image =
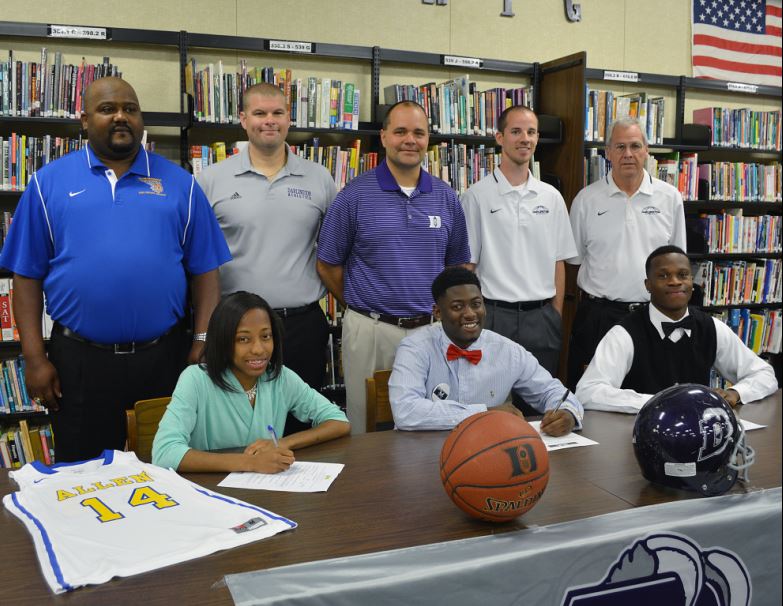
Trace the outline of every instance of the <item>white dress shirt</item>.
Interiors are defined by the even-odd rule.
[[[408,430],[443,430],[452,428],[467,417],[504,403],[512,390],[524,398],[526,402],[542,413],[556,407],[567,389],[539,365],[536,359],[520,345],[492,331],[484,330],[468,350],[481,349],[482,357],[477,365],[462,357],[448,362],[446,352],[451,342],[444,332],[441,324],[435,324],[416,331],[402,340],[397,351],[389,384],[389,395],[396,428]],[[576,427],[580,429],[583,412],[581,404],[572,393],[560,408],[568,411],[576,418]]]
[[[576,394],[586,409],[631,413],[635,415],[654,394],[642,394],[630,389],[620,388],[632,365],[634,354],[634,343],[629,333],[619,325],[615,325],[600,342],[593,358],[577,386]],[[714,367],[722,376],[734,384],[731,388],[738,392],[743,403],[751,402],[765,397],[777,391],[777,382],[772,367],[750,350],[728,326],[713,317],[716,331],[716,356]],[[661,322],[670,322],[670,319],[650,304],[649,309],[650,320],[662,339],[666,338],[661,327]],[[686,334],[690,337],[690,329],[676,328],[668,338],[676,343]]]
[[[645,171],[639,190],[630,197],[616,186],[611,174],[581,190],[573,201],[570,213],[571,224],[578,254],[567,262],[580,265],[576,282],[580,288],[593,296],[624,302],[641,302],[650,300],[643,281],[645,260],[652,251],[663,245],[676,245],[686,251],[685,219],[682,198],[678,190],[669,184],[652,177]]]

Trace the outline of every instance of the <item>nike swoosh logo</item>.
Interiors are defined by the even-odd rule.
[[[605,211],[599,211],[598,214],[597,212],[598,216],[600,216],[606,213],[607,212],[609,211],[607,210],[603,210]]]
[[[492,209],[490,210],[491,214],[493,214],[503,209],[498,208],[500,209]]]
[[[87,190],[85,189],[75,192],[69,192],[69,197],[74,197],[79,195],[85,192]]]

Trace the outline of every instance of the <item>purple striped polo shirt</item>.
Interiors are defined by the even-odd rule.
[[[410,198],[402,192],[384,161],[376,169],[364,173],[350,182],[337,196],[324,218],[318,242],[318,258],[327,264],[344,266],[344,293],[347,304],[352,307],[402,317],[431,313],[433,302],[431,294],[431,282],[447,266],[469,263],[470,255],[465,218],[455,192],[445,183],[421,169],[419,183]]]

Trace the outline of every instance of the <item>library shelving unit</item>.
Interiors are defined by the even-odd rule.
[[[608,82],[637,91],[648,87],[665,92],[667,120],[671,120],[672,100],[674,105],[674,137],[665,137],[661,144],[651,146],[654,152],[675,151],[726,154],[739,158],[756,156],[757,152],[750,150],[716,150],[692,133],[704,133],[690,126],[685,115],[685,101],[689,91],[711,91],[732,99],[780,98],[782,88],[737,86],[727,82],[701,80],[680,76],[587,68],[587,53],[582,52],[541,63],[529,63],[473,57],[454,57],[443,54],[314,42],[281,41],[267,38],[215,35],[199,33],[111,28],[105,28],[107,38],[99,40],[78,40],[83,43],[102,45],[170,47],[176,50],[179,64],[179,83],[180,112],[144,113],[146,125],[179,127],[179,161],[187,167],[190,144],[244,135],[239,125],[196,122],[192,100],[186,93],[186,69],[190,53],[226,53],[233,57],[245,53],[281,61],[285,58],[300,65],[313,61],[314,71],[324,72],[323,61],[335,66],[340,73],[360,74],[364,98],[358,130],[295,127],[290,130],[291,139],[303,140],[313,136],[340,142],[359,137],[368,148],[378,150],[378,129],[385,109],[381,99],[381,79],[402,69],[404,73],[448,78],[465,73],[486,80],[499,75],[514,82],[533,85],[533,107],[540,116],[552,116],[541,120],[541,137],[535,158],[541,163],[542,177],[559,188],[568,206],[584,184],[584,158],[586,149],[603,147],[602,143],[585,141],[586,88],[588,81]],[[76,133],[80,127],[75,119],[0,118],[0,133],[20,128]],[[0,22],[0,38],[23,38],[59,41],[51,37],[51,25]],[[746,203],[739,207],[728,202],[687,202],[686,212],[718,212],[731,207],[779,215],[780,203]],[[491,147],[495,145],[493,137],[433,134],[430,141]],[[569,335],[576,304],[575,274],[570,272],[562,327],[564,336]],[[4,210],[14,206],[18,194],[2,192],[0,202]],[[780,161],[780,152],[770,155]],[[567,355],[567,340],[562,359]]]
[[[118,28],[80,28],[92,30],[102,29],[104,38],[96,39],[71,31],[76,37],[61,37],[47,24],[0,22],[0,38],[4,48],[13,49],[16,42],[23,41],[42,41],[42,45],[61,44],[95,45],[101,54],[106,48],[149,47],[163,46],[177,49],[180,43],[180,33],[175,32]],[[80,120],[71,118],[43,117],[0,116],[0,137],[9,137],[11,133],[39,137],[46,135],[77,138],[81,131]],[[34,440],[38,433],[37,427],[47,426],[47,412],[33,412],[27,411],[0,415],[0,428],[12,432],[9,436],[3,435],[3,440],[10,440],[14,430],[19,438],[20,421],[29,421],[32,430],[30,434]],[[175,127],[180,128],[186,122],[182,110],[175,112],[144,112],[145,126]],[[0,190],[0,213],[7,212],[12,213],[22,193],[22,188],[12,191]],[[22,351],[19,342],[3,340],[0,344],[0,359],[6,360],[18,357]],[[12,276],[3,269],[0,273],[0,279],[7,279]],[[21,443],[16,443],[16,448],[22,448]]]
[[[538,155],[540,160],[549,164],[550,168],[564,175],[561,190],[568,206],[585,183],[584,160],[586,150],[605,147],[603,142],[585,140],[587,84],[594,81],[641,90],[648,87],[668,90],[666,117],[671,120],[671,100],[674,105],[674,137],[664,137],[662,143],[650,146],[651,153],[671,151],[699,152],[701,159],[724,159],[734,161],[761,160],[781,162],[781,150],[773,151],[742,148],[735,149],[713,147],[705,136],[705,127],[691,125],[685,114],[685,101],[691,91],[711,91],[719,95],[721,100],[741,100],[751,105],[762,99],[781,99],[781,87],[739,85],[727,81],[706,80],[677,76],[587,68],[587,53],[581,52],[540,65],[537,110],[559,116],[563,126],[563,145],[544,147]],[[781,215],[781,202],[741,202],[700,200],[685,202],[686,217],[696,213],[717,213],[736,208],[742,209],[744,214]],[[564,307],[564,334],[569,335],[578,296],[575,271],[571,268],[568,273],[566,301]],[[729,255],[714,253],[695,253],[690,255],[691,259],[736,260],[766,258],[780,259],[780,253],[748,253]],[[779,309],[782,303],[740,305],[754,310]],[[705,311],[720,311],[732,306],[708,306]],[[561,369],[567,358],[567,342],[561,354]],[[779,373],[780,354],[776,354],[773,363]]]

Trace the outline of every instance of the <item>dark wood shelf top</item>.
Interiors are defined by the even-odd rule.
[[[46,125],[76,128],[81,128],[81,121],[76,118],[46,117],[0,116],[0,123],[9,122],[18,125],[22,128],[29,125]],[[179,112],[153,112],[143,111],[144,124],[148,127],[156,126],[173,127],[185,127],[187,122],[187,117]]]
[[[0,425],[3,425],[7,423],[13,423],[16,421],[24,419],[29,419],[48,418],[48,411],[23,411],[25,412],[0,413]]]
[[[718,305],[700,306],[701,310],[706,312],[715,311],[720,311],[732,309],[741,309],[745,308],[758,310],[779,308],[783,307],[783,303],[779,302],[774,303],[744,303],[736,304]]]
[[[685,213],[703,211],[718,211],[728,209],[739,209],[767,213],[780,214],[783,209],[781,202],[724,201],[706,200],[693,200],[684,202]]]
[[[742,260],[765,259],[779,259],[783,258],[783,254],[780,252],[767,252],[745,253],[694,253],[688,252],[688,258],[695,260],[699,260],[706,259],[719,261]]]

